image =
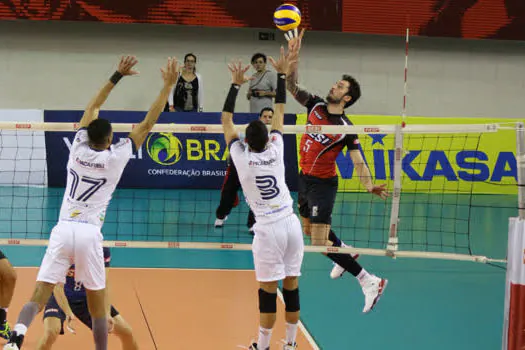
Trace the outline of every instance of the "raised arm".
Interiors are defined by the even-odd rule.
[[[237,96],[241,85],[250,80],[245,74],[248,70],[250,66],[242,67],[241,61],[236,64],[229,64],[228,66],[232,76],[232,83],[226,99],[221,116],[221,121],[226,143],[228,146],[233,139],[239,138],[233,122],[233,115]]]
[[[134,142],[137,149],[139,149],[145,140],[148,134],[156,123],[160,115],[164,109],[170,92],[173,86],[176,82],[179,74],[178,71],[178,61],[174,58],[169,58],[166,68],[161,68],[162,78],[164,82],[163,86],[158,96],[152,105],[144,120],[133,129],[129,135],[129,136]]]
[[[297,101],[299,103],[304,106],[308,103],[312,96],[307,90],[299,86],[298,81],[298,73],[299,55],[305,30],[303,29],[298,36],[292,31],[288,32],[286,38],[288,41],[288,57],[291,62],[288,74],[287,75],[287,88]]]
[[[290,59],[290,51],[286,56],[283,47],[281,47],[280,56],[277,62],[271,57],[269,57],[270,62],[274,67],[277,73],[277,83],[275,103],[274,110],[274,115],[272,119],[272,124],[271,128],[282,133],[284,124],[284,108],[286,101],[286,77],[290,69],[291,65],[295,63],[295,61]]]
[[[80,121],[80,128],[87,127],[93,120],[98,118],[99,111],[101,107],[107,99],[110,93],[122,77],[129,75],[135,75],[139,73],[132,68],[139,62],[134,56],[126,56],[121,58],[118,68],[108,81],[104,85],[91,100],[85,110],[81,120]]]

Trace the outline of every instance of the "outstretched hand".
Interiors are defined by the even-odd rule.
[[[239,60],[237,63],[232,63],[228,65],[228,67],[231,73],[232,77],[232,83],[240,86],[249,81],[253,79],[253,77],[248,77],[244,74],[248,71],[250,67],[249,65],[242,68],[242,64]]]
[[[138,62],[138,61],[135,56],[123,56],[120,61],[117,71],[123,75],[124,76],[130,76],[139,74],[139,72],[138,71],[133,69],[133,68]]]
[[[161,68],[161,71],[162,77],[166,85],[174,85],[177,81],[180,73],[179,72],[179,64],[176,58],[172,57],[169,57],[165,68]]]
[[[387,186],[386,184],[382,184],[382,185],[375,186],[377,185],[372,186],[372,188],[368,189],[368,192],[378,196],[382,199],[385,200],[390,196],[386,187]]]
[[[277,62],[275,61],[273,57],[269,57],[269,60],[277,72],[283,74],[288,74],[290,66],[291,65],[297,62],[297,57],[291,57],[290,53],[289,51],[286,55],[283,47],[281,47],[280,54],[280,56]]]
[[[288,43],[288,49],[289,53],[298,54],[301,48],[302,43],[302,39],[304,35],[305,31],[304,27],[299,34],[297,30],[298,29],[291,30],[286,33],[285,34],[285,38],[287,39]]]

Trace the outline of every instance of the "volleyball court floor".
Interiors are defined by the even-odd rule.
[[[330,280],[331,262],[321,254],[306,253],[300,282],[302,327],[298,336],[299,349],[408,349],[493,350],[501,347],[505,269],[477,263],[419,259],[396,259],[362,256],[359,261],[368,271],[389,279],[389,284],[382,299],[370,314],[362,314],[364,297],[356,280],[348,274],[338,280]],[[112,268],[110,274],[110,292],[113,303],[133,328],[141,349],[217,349],[232,350],[247,344],[257,336],[258,318],[257,290],[251,253],[247,251],[232,251],[112,248]],[[504,209],[497,206],[515,206],[515,196],[498,196],[496,202],[493,196],[478,196],[473,203],[482,207],[472,207],[470,219],[471,243],[474,253],[500,258],[505,257],[509,216],[516,216],[516,209]],[[21,307],[31,294],[38,266],[46,247],[9,246],[2,249],[16,268],[19,277],[13,303],[9,310],[9,321],[14,324]],[[55,349],[93,349],[90,332],[79,324],[76,335],[66,334],[57,341]],[[43,329],[41,313],[29,329],[25,349],[33,349]],[[284,337],[283,304],[279,301],[278,316],[271,349],[281,349],[277,342]],[[111,335],[109,349],[120,349],[119,341]],[[241,233],[245,241],[251,239],[248,234]],[[6,237],[6,224],[0,235]],[[119,205],[117,197],[110,207]]]

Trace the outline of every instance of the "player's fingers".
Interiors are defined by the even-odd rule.
[[[287,31],[286,33],[284,33],[285,38],[288,42],[289,40],[290,42],[291,38],[288,33]]]
[[[299,40],[302,40],[303,37],[305,32],[305,28],[303,28],[300,33],[299,36]]]
[[[269,56],[268,59],[272,65],[276,68],[277,63],[276,62],[273,57]]]

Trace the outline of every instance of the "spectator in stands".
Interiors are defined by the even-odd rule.
[[[250,113],[258,113],[265,108],[272,108],[275,95],[277,80],[277,74],[271,71],[266,68],[267,56],[261,53],[257,53],[252,56],[251,62],[253,67],[256,71],[252,77],[247,95],[248,100],[250,100]]]
[[[201,75],[196,72],[196,67],[197,57],[192,53],[187,53],[184,59],[184,66],[182,69],[177,82],[174,86],[169,96],[167,105],[164,111],[179,112],[203,112],[203,84]]]

